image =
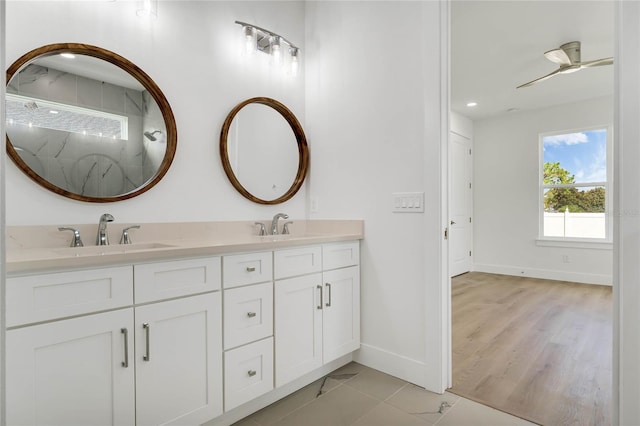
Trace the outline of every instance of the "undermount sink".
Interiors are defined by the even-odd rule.
[[[264,241],[284,241],[288,240],[295,239],[307,238],[317,236],[313,234],[277,234],[275,235],[270,235],[260,236],[260,238]]]
[[[125,244],[117,245],[97,246],[75,247],[62,248],[53,250],[57,253],[78,256],[94,256],[99,255],[120,254],[150,250],[159,249],[171,248],[176,246],[167,244],[157,243],[141,243],[137,244]]]

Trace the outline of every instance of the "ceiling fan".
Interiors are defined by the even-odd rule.
[[[583,62],[581,62],[581,43],[577,40],[563,44],[558,48],[545,52],[544,55],[547,59],[559,65],[558,69],[544,76],[518,86],[517,88],[527,87],[550,78],[559,74],[566,74],[578,71],[584,68],[613,64],[613,59],[612,57]]]

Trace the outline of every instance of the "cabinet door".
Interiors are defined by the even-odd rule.
[[[346,268],[323,272],[324,301],[323,314],[323,358],[324,364],[360,348],[360,293],[359,266]]]
[[[135,309],[136,340],[136,425],[200,424],[222,414],[222,355],[221,294],[217,292],[142,306]]]
[[[7,424],[14,425],[133,425],[135,421],[134,392],[133,337],[133,308],[121,310],[11,330],[6,332],[6,390]]]
[[[322,362],[322,275],[319,273],[306,276],[276,281],[275,286],[275,330],[276,386],[281,386],[321,366]]]

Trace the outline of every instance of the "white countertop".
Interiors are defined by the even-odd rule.
[[[316,221],[294,221],[290,235],[260,236],[254,235],[257,229],[252,222],[205,222],[191,223],[141,224],[141,228],[131,233],[134,243],[130,245],[117,244],[122,229],[131,224],[109,224],[112,244],[108,246],[92,246],[96,225],[75,225],[81,231],[85,246],[80,248],[69,247],[71,233],[58,231],[56,226],[7,227],[7,245],[6,268],[8,273],[16,275],[47,271],[63,270],[127,264],[179,258],[200,257],[251,251],[261,251],[314,244],[362,239],[364,235],[363,220],[320,220]]]

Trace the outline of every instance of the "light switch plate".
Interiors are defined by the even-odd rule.
[[[393,199],[392,212],[403,213],[420,213],[424,212],[424,192],[400,192],[398,193],[393,193],[392,196]]]

